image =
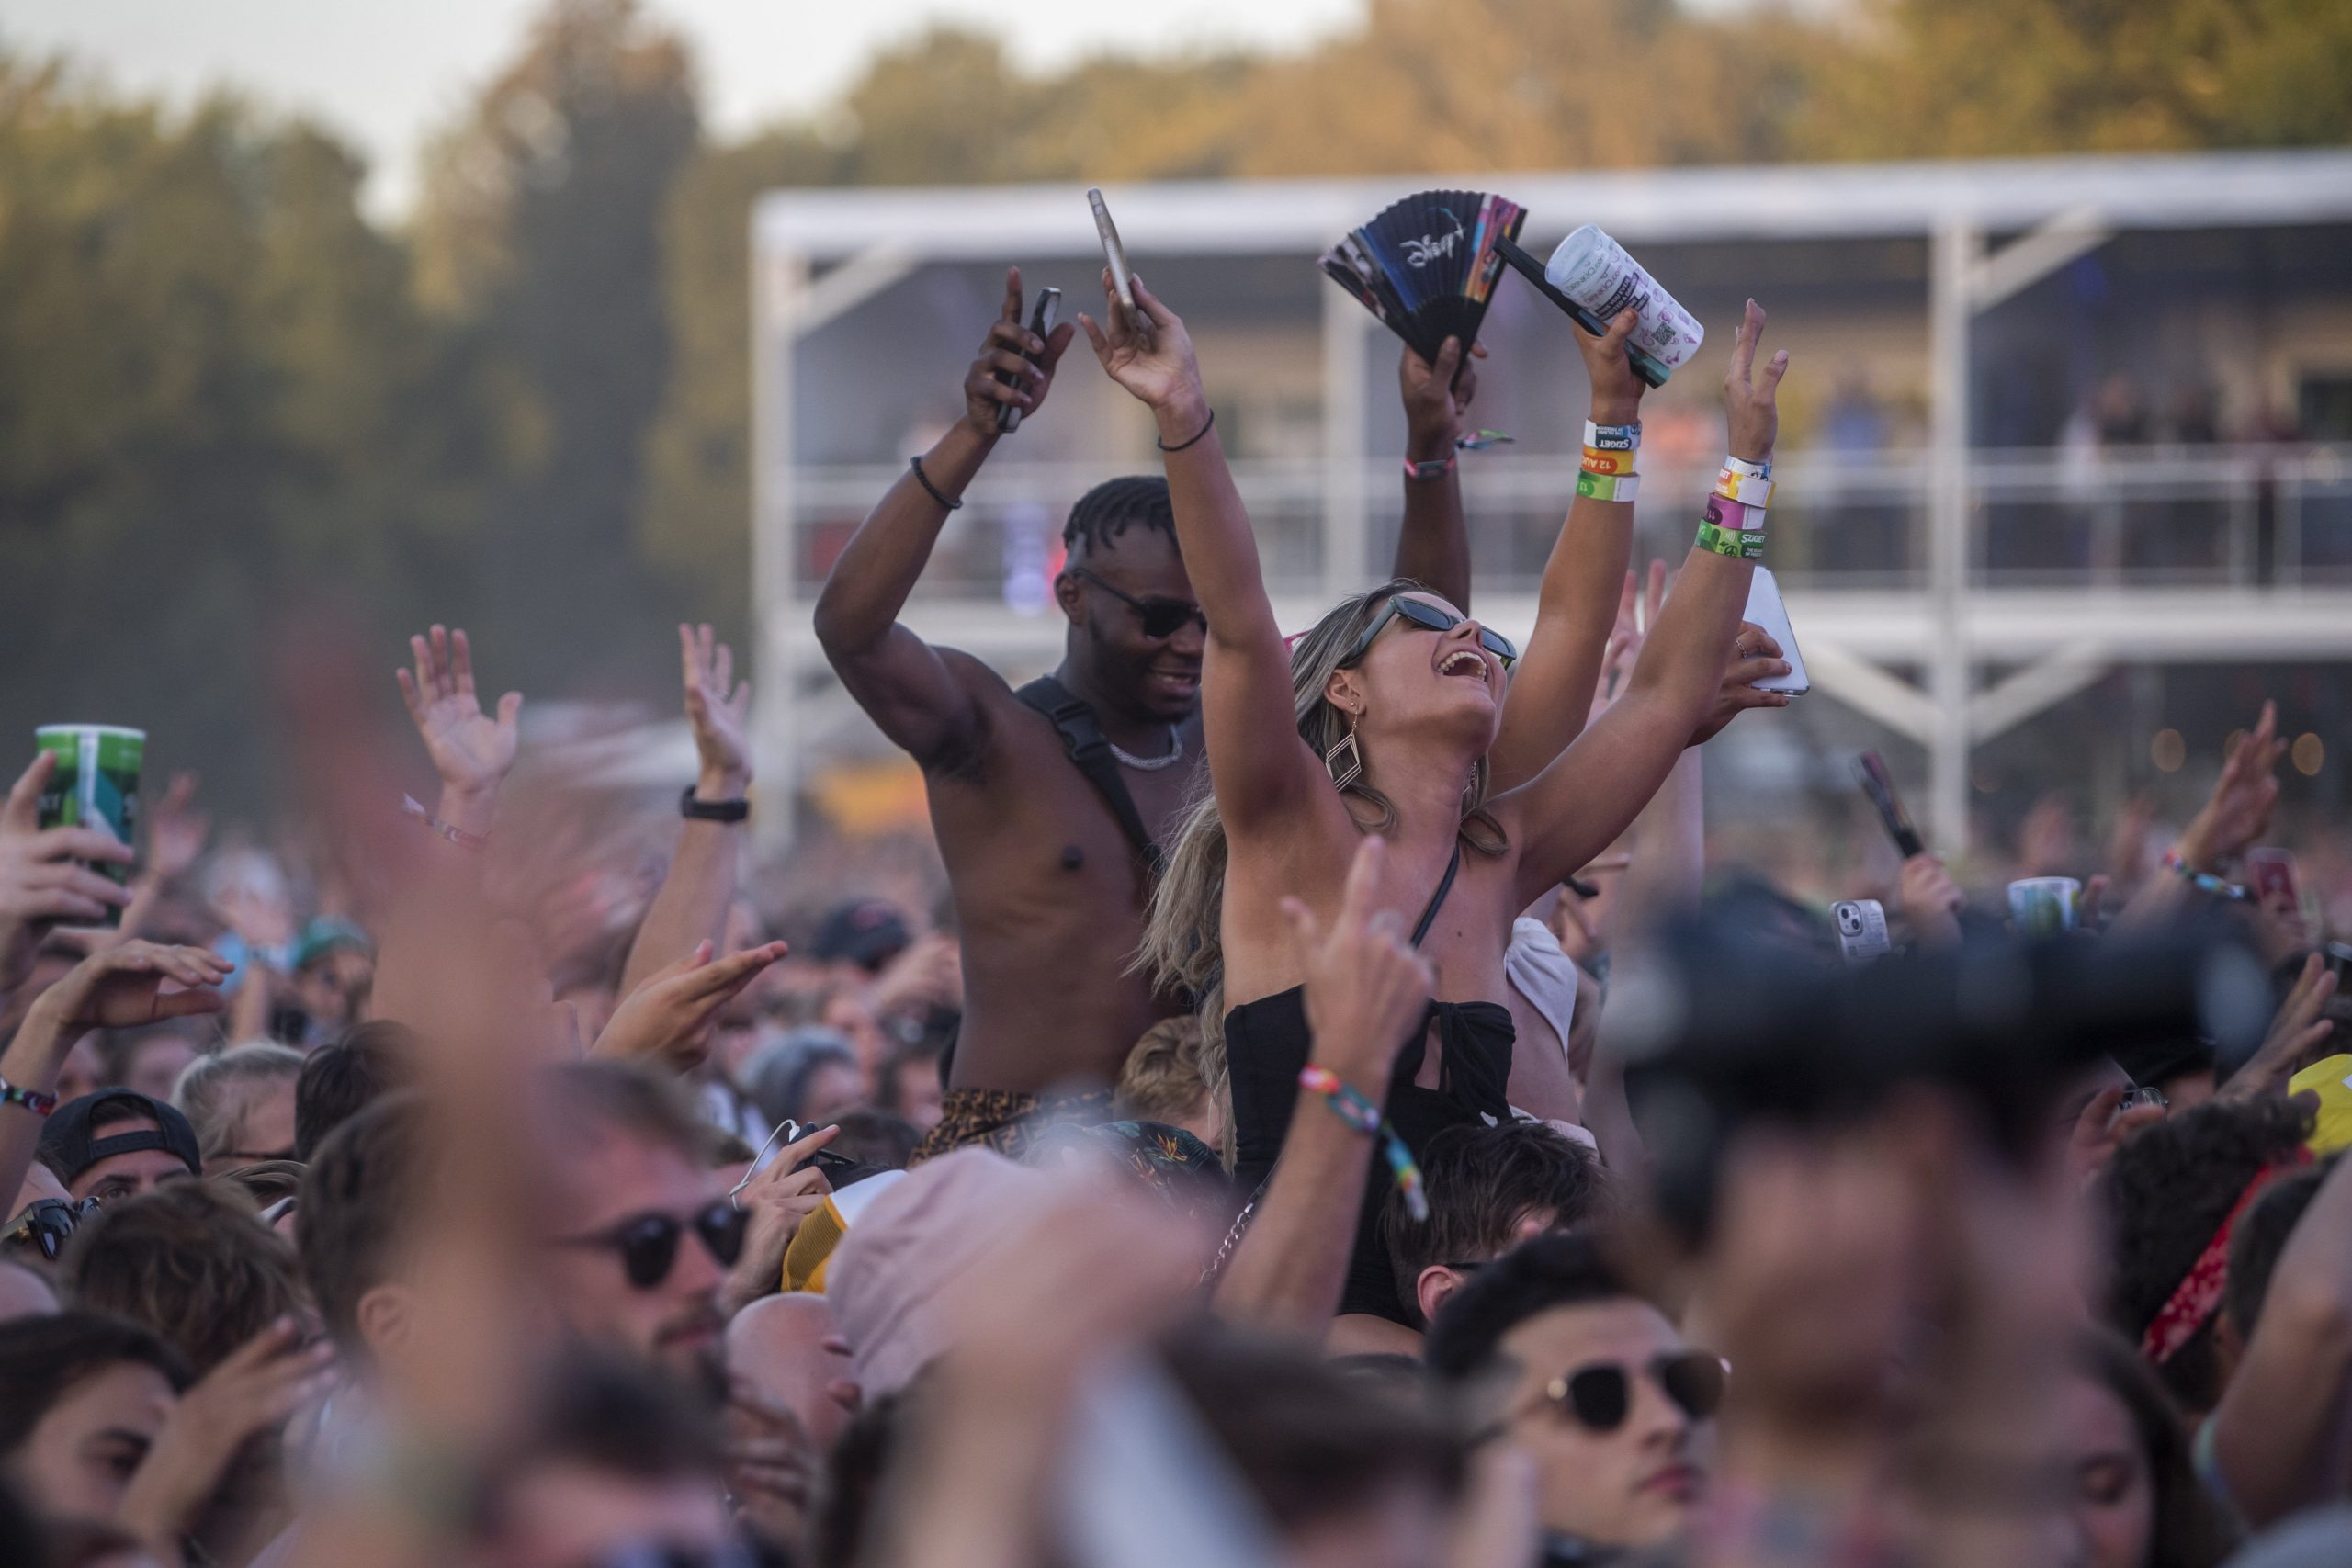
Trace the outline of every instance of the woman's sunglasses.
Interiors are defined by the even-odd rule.
[[[1339,668],[1350,668],[1361,662],[1377,637],[1392,618],[1401,617],[1419,627],[1443,634],[1461,625],[1465,617],[1423,601],[1396,594],[1387,600],[1380,615],[1370,624]],[[1514,665],[1519,656],[1515,644],[1498,633],[1482,626],[1479,631],[1479,642],[1488,651],[1494,654],[1506,671]]]
[[[1193,602],[1160,596],[1140,598],[1122,591],[1084,568],[1071,568],[1071,574],[1124,602],[1137,613],[1145,637],[1157,640],[1171,637],[1188,622],[1195,624],[1204,634],[1208,626],[1205,613]]]
[[[731,1267],[741,1255],[749,1216],[721,1199],[684,1221],[672,1214],[655,1213],[628,1218],[595,1235],[560,1239],[559,1246],[608,1249],[618,1253],[628,1282],[639,1290],[655,1290],[673,1270],[685,1231],[694,1230],[711,1257],[722,1267]]]
[[[1554,1379],[1544,1392],[1544,1401],[1567,1411],[1588,1429],[1602,1435],[1615,1430],[1624,1422],[1631,1408],[1633,1378],[1645,1371],[1686,1416],[1695,1421],[1709,1418],[1720,1408],[1727,1384],[1729,1363],[1711,1352],[1692,1350],[1658,1357],[1644,1370],[1609,1361],[1590,1364]]]

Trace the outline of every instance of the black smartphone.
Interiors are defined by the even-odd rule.
[[[1882,758],[1874,751],[1865,751],[1857,757],[1854,768],[1859,784],[1872,804],[1901,854],[1906,860],[1922,852],[1924,846],[1894,787],[1892,777]]]
[[[1057,288],[1046,287],[1039,289],[1028,325],[1029,333],[1042,342],[1049,336],[1056,322],[1061,292]],[[1018,406],[1008,404],[1000,406],[996,426],[1001,434],[1009,434],[1018,430],[1023,414]],[[1001,384],[1014,385],[1015,378],[1011,373],[999,372],[996,378]],[[1036,354],[1023,354],[1033,363],[1039,362]]]

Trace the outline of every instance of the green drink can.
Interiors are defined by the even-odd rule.
[[[38,748],[56,754],[58,761],[39,803],[40,827],[85,826],[104,828],[127,846],[136,844],[139,823],[139,791],[146,737],[144,730],[105,725],[53,725],[36,729]],[[121,885],[128,882],[130,867],[122,863],[101,863],[91,867]],[[119,910],[109,908],[102,923],[110,926],[119,923]]]

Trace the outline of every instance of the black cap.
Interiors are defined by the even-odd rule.
[[[910,934],[904,919],[891,904],[878,899],[861,899],[837,906],[825,916],[811,944],[811,956],[825,962],[850,962],[871,972],[877,970],[910,945]]]
[[[126,1089],[105,1089],[63,1104],[43,1122],[38,1155],[69,1185],[94,1164],[114,1156],[148,1149],[164,1149],[179,1157],[193,1173],[201,1173],[201,1157],[197,1135],[185,1114],[168,1103]],[[126,1109],[107,1125],[140,1118],[152,1120],[159,1130],[137,1130],[99,1136],[92,1128],[99,1109],[116,1105]]]

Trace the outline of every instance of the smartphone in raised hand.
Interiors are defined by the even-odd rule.
[[[1759,626],[1776,640],[1790,669],[1788,674],[1770,677],[1755,682],[1758,689],[1795,696],[1810,692],[1809,678],[1777,582],[1769,568],[1755,567],[1744,619]]]
[[[1148,319],[1136,308],[1133,289],[1132,276],[1118,231],[1100,187],[1090,187],[1088,197],[1111,276],[1114,290],[1130,329],[1140,333],[1149,333]]]
[[[1027,331],[1041,343],[1048,337],[1056,323],[1061,292],[1057,288],[1046,287],[1039,289],[1028,325]],[[997,428],[1001,434],[1009,434],[1018,430],[1023,419],[1023,411],[1016,405],[1006,404],[999,408]],[[998,372],[996,378],[1000,383],[1010,386],[1015,384],[1015,377],[1010,372]],[[1039,363],[1038,354],[1024,351],[1024,356],[1034,364]]]

